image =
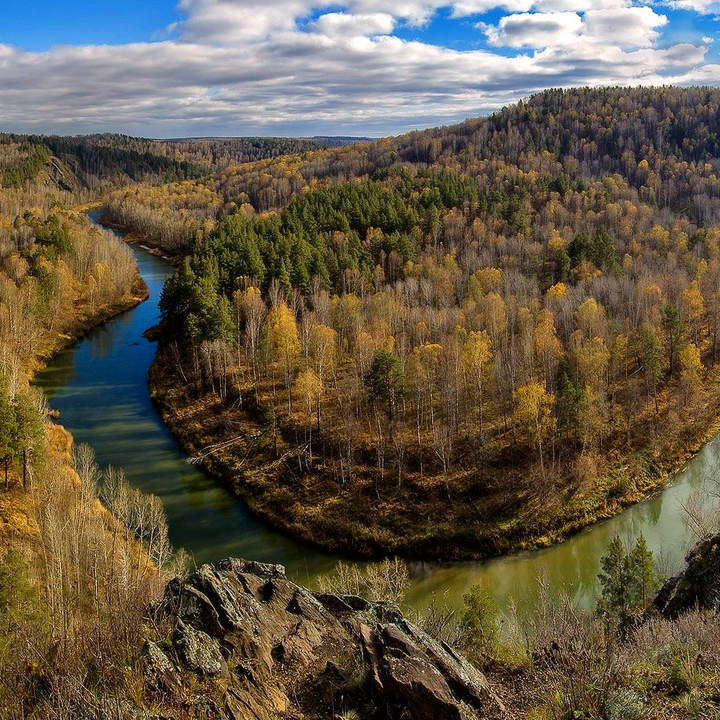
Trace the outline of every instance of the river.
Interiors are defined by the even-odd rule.
[[[122,467],[133,486],[160,496],[164,501],[173,545],[186,548],[198,564],[233,556],[286,565],[289,577],[312,587],[317,576],[330,570],[339,558],[319,551],[281,534],[252,516],[243,502],[234,497],[201,469],[187,463],[187,458],[156,413],[149,396],[146,379],[156,348],[142,334],[157,321],[157,305],[165,278],[173,271],[169,263],[133,245],[131,249],[150,292],[149,300],[99,326],[75,346],[60,353],[36,379],[35,384],[44,390],[52,408],[60,412],[60,422],[72,433],[77,443],[90,443],[101,466]],[[571,594],[582,608],[594,604],[600,560],[615,533],[630,542],[642,532],[664,575],[677,571],[694,539],[684,520],[683,505],[693,493],[713,491],[720,458],[720,437],[714,438],[662,492],[612,519],[595,525],[563,543],[550,548],[482,562],[438,563],[411,563],[412,585],[405,601],[408,606],[423,607],[434,593],[457,605],[472,583],[483,582],[503,608],[511,596],[521,603],[542,576],[551,587]]]

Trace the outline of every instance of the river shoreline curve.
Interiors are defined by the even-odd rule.
[[[480,551],[467,547],[458,547],[455,554],[447,555],[441,538],[437,538],[420,548],[402,544],[384,545],[380,543],[364,545],[360,547],[343,533],[341,527],[333,527],[334,532],[330,543],[321,541],[313,534],[313,527],[300,523],[298,518],[287,513],[288,508],[264,497],[265,486],[236,471],[239,456],[232,450],[222,450],[204,457],[201,463],[205,469],[245,502],[256,515],[280,531],[322,550],[364,560],[377,560],[396,555],[408,560],[436,562],[480,561],[553,547],[598,524],[616,517],[629,508],[661,495],[676,476],[720,431],[720,414],[713,412],[704,429],[684,438],[689,441],[684,452],[658,461],[642,487],[609,499],[600,508],[588,508],[585,514],[569,515],[564,522],[552,518],[537,524],[538,529],[517,527],[503,537],[499,528],[489,528],[488,537],[480,536]],[[177,384],[169,373],[170,364],[160,348],[149,372],[148,381],[153,403],[166,425],[189,455],[196,455],[213,442],[222,445],[228,438],[209,435],[208,427],[216,427],[213,420],[224,410],[221,401],[182,402],[188,397],[182,392],[175,392]],[[262,468],[252,468],[252,472],[262,472]]]
[[[131,245],[150,290],[150,300],[90,333],[80,344],[59,354],[38,382],[48,390],[53,407],[59,407],[64,424],[79,442],[89,442],[96,450],[100,463],[123,467],[132,485],[163,497],[168,516],[172,543],[188,548],[197,562],[211,562],[230,555],[287,565],[289,575],[313,587],[318,576],[329,571],[341,557],[295,541],[258,520],[245,505],[199,467],[188,464],[187,457],[156,412],[149,395],[146,374],[155,357],[155,347],[142,337],[145,331],[157,323],[157,301],[165,278],[173,270],[168,263]],[[714,439],[662,493],[655,487],[654,496],[609,519],[574,534],[569,540],[541,550],[525,551],[484,561],[441,563],[415,560],[410,563],[412,582],[407,598],[408,606],[426,606],[434,596],[447,596],[448,602],[459,604],[466,589],[478,582],[485,584],[503,607],[509,597],[522,597],[539,575],[544,575],[552,585],[574,596],[581,605],[594,603],[599,562],[612,535],[630,539],[642,531],[656,555],[662,557],[666,575],[680,568],[685,553],[693,543],[679,516],[679,505],[707,481],[708,467],[714,468],[720,455],[720,442]]]

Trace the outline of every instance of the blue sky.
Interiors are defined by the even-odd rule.
[[[25,0],[20,2],[5,1],[0,8],[0,41],[26,50],[37,51],[47,50],[54,45],[109,44],[119,45],[129,42],[152,41],[159,30],[180,19],[173,1],[123,0],[63,0]]]
[[[387,135],[482,115],[547,87],[612,84],[720,84],[720,3],[704,0],[666,0],[651,3],[620,0],[351,0],[345,3],[304,0],[94,0],[26,0],[22,3],[4,3],[0,11],[0,131],[53,133],[121,132],[156,137],[191,135],[318,134]]]

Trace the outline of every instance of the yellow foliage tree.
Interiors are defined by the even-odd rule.
[[[491,292],[499,292],[502,284],[502,270],[495,268],[485,268],[475,272],[469,279],[468,289],[468,293],[472,299],[479,300],[484,296]]]
[[[602,388],[606,381],[610,357],[610,353],[603,339],[598,337],[593,337],[588,340],[583,340],[575,346],[576,362],[580,379],[587,385],[598,391]]]
[[[693,280],[691,284],[681,293],[680,304],[681,313],[683,321],[690,332],[691,336],[696,344],[699,340],[702,326],[706,313],[706,306],[697,280]]]
[[[282,372],[288,396],[288,412],[292,412],[291,378],[301,347],[297,322],[295,316],[286,303],[282,302],[268,314],[266,326],[266,339],[272,360],[277,363]]]
[[[329,375],[333,373],[337,364],[337,333],[331,328],[325,325],[320,324],[313,326],[310,335],[310,341],[309,354],[312,366],[322,382]]]
[[[484,383],[490,369],[490,363],[493,357],[491,340],[489,334],[485,331],[470,331],[463,344],[461,361],[467,385],[473,395],[478,408],[480,441],[483,442],[483,425]]]
[[[546,385],[551,383],[555,377],[560,359],[563,353],[562,344],[557,336],[553,314],[548,310],[542,310],[537,316],[537,324],[534,330],[534,341],[535,353],[542,365],[545,376]]]
[[[694,343],[688,343],[682,347],[679,353],[680,379],[680,383],[686,393],[691,394],[697,391],[701,386],[704,369],[699,350]]]
[[[605,333],[606,325],[606,320],[603,306],[597,302],[594,298],[590,298],[579,306],[575,314],[575,320],[577,328],[583,332],[588,337],[598,336],[602,337]]]
[[[307,425],[311,427],[313,415],[315,415],[317,424],[317,429],[320,430],[321,418],[321,401],[325,389],[323,381],[311,367],[298,374],[294,384],[294,393],[296,397],[303,405],[306,416]]]
[[[506,332],[508,323],[507,314],[507,307],[505,301],[496,293],[490,293],[483,298],[480,304],[484,325],[491,337],[494,346],[498,346]]]
[[[548,288],[546,295],[549,301],[554,301],[562,299],[567,297],[567,288],[565,284],[560,282]]]
[[[516,424],[537,448],[541,465],[543,476],[545,475],[544,456],[544,446],[547,439],[556,431],[556,419],[553,413],[555,398],[554,394],[548,392],[544,384],[539,382],[531,382],[517,388],[514,394],[515,406],[514,420]]]

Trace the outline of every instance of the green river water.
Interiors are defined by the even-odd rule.
[[[330,570],[339,558],[319,551],[283,535],[251,515],[244,503],[231,495],[201,469],[186,462],[186,457],[153,409],[145,379],[156,348],[141,335],[158,320],[157,304],[164,280],[173,270],[168,262],[132,245],[138,266],[151,294],[146,302],[98,327],[74,347],[60,353],[36,380],[54,409],[60,412],[60,421],[73,435],[76,442],[92,444],[99,464],[123,468],[133,486],[160,496],[165,504],[173,544],[187,548],[197,563],[212,562],[231,556],[284,564],[291,578],[312,587],[316,576]],[[614,533],[630,541],[642,532],[654,552],[664,575],[677,571],[694,539],[685,522],[682,506],[693,492],[710,493],[720,463],[720,437],[714,438],[662,492],[610,520],[595,525],[563,543],[547,549],[481,562],[444,564],[411,562],[412,585],[406,599],[407,606],[424,607],[434,592],[457,604],[472,583],[484,582],[503,608],[511,596],[521,603],[530,593],[540,575],[554,588],[572,594],[580,606],[591,607],[596,590],[600,559]]]

